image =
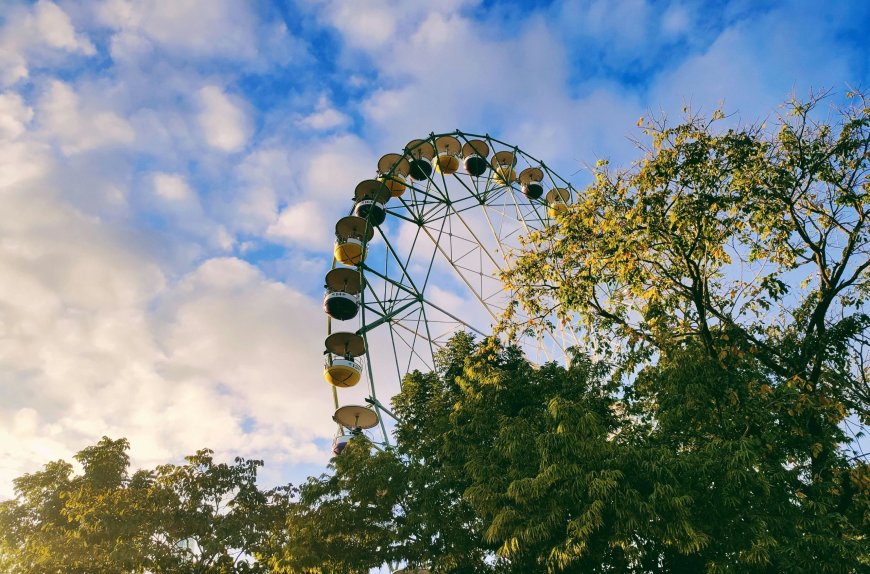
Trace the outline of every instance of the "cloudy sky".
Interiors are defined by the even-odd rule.
[[[130,438],[135,465],[154,465],[209,445],[222,457],[239,455],[266,459],[266,481],[293,480],[322,471],[333,431],[331,396],[319,373],[325,320],[319,304],[323,273],[329,268],[333,222],[347,211],[354,184],[373,175],[376,158],[419,136],[456,129],[492,135],[518,145],[583,185],[583,167],[605,157],[618,165],[637,157],[630,140],[642,115],[723,109],[748,122],[775,114],[781,101],[820,89],[867,85],[870,78],[870,3],[858,1],[819,2],[590,0],[539,1],[221,0],[0,0],[0,496],[9,496],[12,478],[93,443],[103,435]]]

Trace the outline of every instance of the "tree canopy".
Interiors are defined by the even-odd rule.
[[[290,490],[287,486],[264,491],[256,486],[257,468],[263,464],[259,461],[236,458],[234,464],[216,463],[211,450],[200,450],[179,465],[168,464],[130,474],[127,439],[112,440],[105,437],[95,445],[85,448],[74,456],[84,470],[76,476],[72,464],[64,461],[50,462],[40,471],[15,479],[16,498],[0,503],[0,570],[12,574],[108,574],[158,572],[220,574],[267,572],[256,559],[270,548],[270,535],[285,519]]]
[[[870,470],[852,431],[870,424],[866,300],[870,286],[869,222],[870,111],[862,95],[850,93],[851,105],[823,114],[824,98],[790,102],[772,129],[765,124],[736,126],[718,110],[710,120],[690,115],[678,126],[643,119],[644,157],[627,170],[614,170],[603,160],[595,169],[593,182],[553,224],[524,238],[528,248],[503,278],[517,300],[504,319],[505,332],[534,331],[553,319],[577,328],[586,340],[568,366],[530,364],[516,348],[459,334],[442,353],[435,373],[410,373],[392,404],[398,417],[395,445],[380,451],[358,438],[334,462],[334,471],[302,485],[300,502],[291,508],[283,552],[273,563],[282,572],[361,573],[385,561],[429,566],[435,572],[870,572]]]

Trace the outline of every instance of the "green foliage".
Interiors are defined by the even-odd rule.
[[[641,121],[650,142],[644,158],[627,171],[614,171],[600,161],[593,182],[554,224],[525,238],[530,248],[503,277],[517,299],[503,321],[508,334],[539,328],[554,318],[583,332],[592,361],[578,351],[569,367],[529,364],[516,349],[459,334],[443,352],[436,373],[411,373],[393,404],[399,418],[396,446],[378,452],[360,438],[335,460],[333,473],[308,481],[291,513],[279,567],[283,572],[363,573],[385,561],[427,565],[435,572],[569,572],[850,573],[870,571],[870,468],[864,458],[852,456],[846,423],[870,423],[870,341],[866,300],[870,286],[870,183],[870,110],[862,95],[852,94],[852,106],[835,112],[836,124],[816,121],[822,99],[790,103],[772,132],[763,125],[718,129],[728,118],[718,110],[710,122],[694,115],[676,127]]]
[[[400,417],[396,446],[379,451],[360,436],[334,462],[334,472],[308,480],[290,511],[282,554],[271,563],[280,572],[363,574],[384,562],[426,565],[434,572],[632,572],[859,572],[870,568],[870,468],[835,451],[829,456],[827,473],[817,477],[805,452],[820,436],[807,434],[782,409],[799,401],[790,385],[771,386],[761,363],[751,357],[723,368],[722,362],[708,357],[701,346],[687,346],[642,369],[629,389],[613,383],[608,369],[578,355],[568,369],[554,364],[533,367],[515,348],[502,348],[492,340],[473,345],[468,335],[458,335],[447,349],[439,373],[411,373],[393,404]]]
[[[291,508],[287,525],[284,555],[273,562],[280,572],[363,574],[385,562],[433,565],[439,571],[473,574],[487,570],[483,560],[486,547],[482,541],[481,523],[461,494],[465,486],[464,471],[443,458],[450,413],[458,391],[456,385],[442,385],[445,379],[436,375],[414,372],[407,377],[402,395],[395,399],[394,408],[402,421],[397,428],[398,446],[384,450],[373,450],[364,437],[355,438],[334,461],[334,473],[310,480],[300,488],[300,501]],[[451,350],[455,355],[454,360],[441,362],[448,368],[461,370],[463,360],[472,347],[470,339],[463,335],[454,340]]]
[[[100,574],[156,572],[251,573],[267,571],[254,558],[269,551],[269,536],[284,520],[289,499],[288,487],[261,492],[256,485],[257,468],[263,463],[236,458],[234,465],[215,463],[210,450],[201,450],[180,465],[162,465],[151,471],[139,470],[130,476],[127,439],[112,440],[106,438],[74,455],[83,468],[82,475],[75,475],[71,464],[59,460],[45,465],[44,470],[15,479],[16,499],[0,502],[0,570],[12,574],[75,573]]]

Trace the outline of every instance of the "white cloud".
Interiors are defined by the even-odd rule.
[[[88,101],[82,102],[71,86],[58,80],[54,80],[49,83],[48,88],[38,102],[37,111],[37,118],[48,138],[58,143],[65,154],[74,154],[106,146],[131,144],[135,138],[135,133],[127,121],[115,113],[97,108],[93,102]]]
[[[662,15],[661,24],[664,31],[671,35],[681,35],[686,33],[691,29],[693,17],[687,7],[677,4],[671,4]]]
[[[161,59],[167,59],[184,68],[193,62],[219,60],[234,63],[243,63],[251,70],[263,71],[273,66],[305,61],[309,57],[305,43],[292,35],[282,21],[267,21],[258,15],[258,5],[234,0],[210,0],[205,4],[199,0],[103,0],[96,6],[95,16],[98,22],[114,30],[110,41],[110,53],[115,61],[124,65],[153,65],[152,53],[159,53]]]
[[[94,45],[86,35],[76,32],[68,14],[54,2],[42,0],[29,7],[10,6],[5,18],[6,22],[0,31],[0,84],[11,85],[30,76],[29,60],[37,65],[59,63],[57,53],[90,56],[96,53]]]
[[[13,477],[51,458],[63,457],[106,434],[131,438],[135,464],[153,464],[209,444],[227,452],[278,460],[325,461],[311,440],[331,433],[329,398],[324,381],[317,385],[322,342],[309,336],[324,322],[319,303],[268,279],[249,264],[233,258],[208,260],[174,284],[167,284],[154,260],[134,248],[131,239],[67,206],[54,192],[35,193],[33,184],[3,196],[8,209],[0,217],[0,274],[0,338],[7,342],[0,352],[0,379],[17,381],[0,406],[0,451],[6,463],[0,470],[0,491],[5,492]],[[243,430],[241,422],[252,415],[257,422],[254,432]],[[172,175],[162,182],[180,183]]]
[[[47,45],[51,47],[75,53],[76,52],[87,55],[92,55],[96,53],[95,47],[86,36],[76,33],[68,16],[62,9],[52,2],[44,0],[40,0],[35,6],[34,21],[35,26]]]
[[[13,139],[24,133],[34,114],[32,108],[26,105],[20,95],[12,92],[0,93],[0,139]]]
[[[752,122],[775,113],[776,107],[794,91],[798,97],[803,97],[812,89],[838,88],[851,77],[846,54],[825,41],[829,31],[810,20],[792,19],[785,16],[787,6],[734,24],[723,30],[706,50],[687,59],[679,65],[662,72],[653,84],[648,100],[675,117],[679,117],[678,109],[685,105],[709,115],[722,104],[726,113],[739,113],[744,121]]]
[[[643,54],[642,47],[650,42],[649,34],[653,8],[644,0],[594,0],[590,2],[576,0],[562,3],[559,19],[561,24],[572,28],[573,32],[579,36],[586,36],[598,39],[603,50],[625,57],[633,57]]]
[[[409,29],[415,28],[433,11],[433,5],[419,2],[404,2],[398,3],[387,0],[370,0],[364,3],[349,3],[338,0],[331,0],[323,3],[322,11],[318,5],[318,13],[327,21],[342,33],[345,40],[355,48],[370,52],[377,52],[402,39]],[[437,4],[436,10],[444,15],[459,12],[463,7],[477,3],[469,0],[445,0]]]
[[[43,174],[46,170],[46,164],[51,153],[49,146],[34,142],[7,142],[0,146],[0,189],[8,189],[17,184],[31,180]]]
[[[326,97],[322,96],[318,102],[314,112],[301,118],[298,123],[304,127],[317,130],[330,130],[347,126],[350,122],[350,117],[339,111],[331,105]]]
[[[97,14],[101,22],[128,35],[139,36],[171,51],[197,57],[217,56],[241,60],[253,58],[257,53],[257,22],[247,4],[226,0],[210,0],[207,5],[195,0],[107,0],[98,5]]]
[[[160,173],[156,173],[153,178],[154,191],[160,197],[166,200],[176,202],[185,202],[193,199],[195,195],[183,177],[176,174]]]
[[[332,137],[318,142],[305,151],[301,158],[307,167],[304,179],[304,190],[309,198],[315,199],[337,211],[346,211],[352,204],[353,193],[356,186],[361,180],[374,176],[377,158],[365,140],[350,134]]]
[[[242,437],[243,441],[259,441],[259,448],[265,448],[269,441],[275,440],[280,451],[284,445],[323,436],[330,429],[327,386],[318,377],[322,346],[321,338],[310,336],[326,321],[319,302],[302,295],[281,284],[268,280],[250,264],[234,258],[222,258],[208,261],[181,281],[173,291],[162,298],[158,314],[161,319],[160,336],[166,357],[161,369],[169,377],[194,378],[227,392],[227,405],[234,405],[235,412],[252,414],[266,430],[265,435]],[[318,458],[311,447],[297,444],[293,449],[306,451],[306,459]],[[240,441],[227,437],[230,445]]]
[[[239,151],[245,147],[250,135],[250,125],[243,107],[228,96],[218,86],[207,86],[200,89],[199,95],[200,112],[197,119],[207,145],[225,152],[234,152]]]
[[[287,207],[282,211],[275,222],[266,229],[266,236],[283,243],[290,244],[298,244],[309,250],[320,250],[326,252],[330,249],[330,239],[332,235],[333,225],[326,222],[317,203],[310,201],[305,201]]]

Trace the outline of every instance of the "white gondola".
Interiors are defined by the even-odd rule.
[[[336,437],[333,442],[333,454],[336,456],[340,455],[343,450],[351,439],[355,437],[364,437],[361,431],[372,428],[379,423],[379,418],[376,412],[372,409],[368,407],[359,405],[347,405],[341,407],[336,410],[333,416],[333,420],[339,424],[343,430]]]

